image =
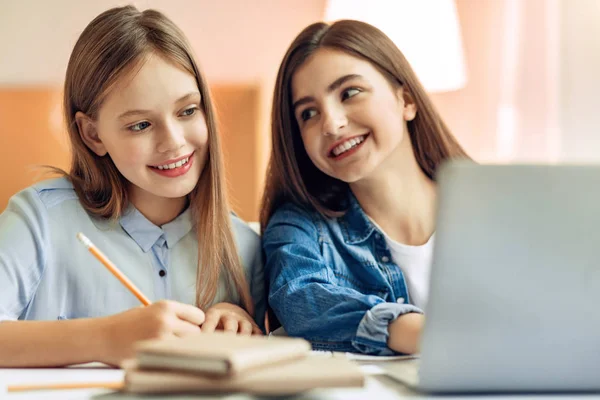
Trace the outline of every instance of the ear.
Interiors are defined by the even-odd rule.
[[[75,114],[75,119],[80,136],[85,144],[96,154],[101,157],[107,154],[107,150],[99,137],[97,133],[96,124],[93,120],[83,113],[79,111]]]
[[[412,121],[416,117],[417,111],[417,107],[415,103],[414,99],[410,93],[402,87],[399,87],[397,93],[398,99],[402,98],[402,114],[405,121]]]

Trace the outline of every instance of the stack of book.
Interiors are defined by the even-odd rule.
[[[136,393],[201,393],[242,392],[260,395],[291,395],[315,388],[348,387],[363,387],[365,378],[359,366],[343,357],[324,358],[310,354],[311,345],[303,339],[282,337],[240,336],[218,332],[199,334],[195,336],[165,340],[152,340],[139,343],[135,358],[124,363],[125,375],[125,391]]]

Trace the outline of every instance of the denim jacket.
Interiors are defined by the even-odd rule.
[[[310,212],[291,203],[286,203],[277,210],[269,221],[262,238],[266,259],[265,273],[269,280],[269,304],[289,336],[302,337],[310,341],[315,349],[338,351],[358,352],[377,355],[389,355],[395,352],[387,347],[389,323],[401,315],[410,312],[423,313],[420,309],[411,305],[406,282],[402,271],[393,261],[383,235],[371,222],[354,197],[350,196],[350,207],[344,216],[337,218],[324,218],[316,211]]]

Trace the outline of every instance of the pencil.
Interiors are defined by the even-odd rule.
[[[7,392],[21,392],[25,391],[48,390],[58,390],[81,389],[103,388],[115,390],[120,390],[124,388],[124,381],[118,381],[116,382],[85,382],[69,383],[47,384],[31,384],[9,385],[7,388]]]
[[[77,237],[92,254],[129,290],[146,306],[151,304],[150,300],[115,266],[87,237],[81,232],[76,235]]]

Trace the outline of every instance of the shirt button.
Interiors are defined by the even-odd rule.
[[[375,236],[375,238],[379,240],[380,238],[381,240],[381,235],[378,233],[376,233]]]
[[[397,300],[397,303],[402,304],[406,303],[405,302],[405,299],[403,297],[399,297]]]
[[[385,256],[382,256],[381,259],[382,262],[387,263],[389,261],[389,257]]]
[[[162,277],[164,277],[166,275],[166,271],[164,270],[160,270],[159,272],[159,276]]]

